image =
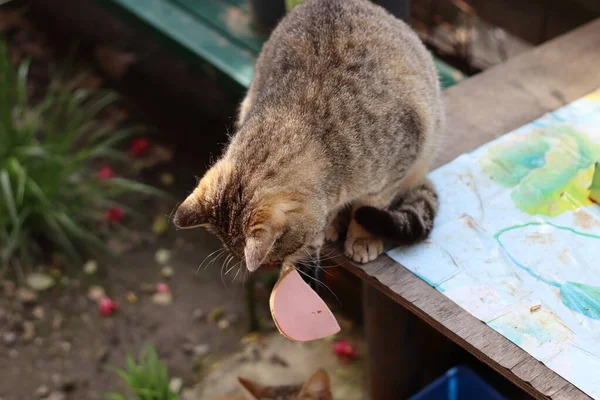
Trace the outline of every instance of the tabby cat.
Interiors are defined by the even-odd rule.
[[[286,16],[274,31],[259,56],[253,81],[240,107],[237,129],[222,157],[209,169],[192,193],[177,209],[174,221],[179,228],[205,226],[217,235],[231,252],[245,260],[248,270],[253,271],[263,264],[298,261],[320,247],[326,239],[334,241],[345,232],[345,253],[355,261],[365,263],[374,259],[383,251],[383,239],[401,243],[411,243],[425,238],[432,229],[437,206],[437,196],[426,176],[443,127],[443,110],[438,79],[432,58],[413,30],[380,7],[365,0],[307,0]],[[340,224],[336,216],[346,207],[350,210],[349,224]]]
[[[264,386],[248,379],[240,378],[238,379],[241,391],[243,392],[243,396],[218,399],[215,400],[332,400],[329,377],[326,371],[320,369],[308,379],[304,385],[298,386]]]

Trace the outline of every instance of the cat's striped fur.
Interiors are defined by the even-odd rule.
[[[332,240],[338,239],[340,229],[335,219],[340,210],[350,206],[352,214],[345,241],[346,254],[359,262],[370,261],[383,251],[381,236],[405,243],[422,239],[431,231],[437,206],[435,191],[425,179],[443,126],[443,111],[439,84],[431,55],[409,27],[367,0],[307,0],[282,20],[265,45],[259,57],[253,82],[241,106],[237,130],[224,154],[202,179],[196,189],[177,211],[174,222],[180,227],[207,226],[220,237],[226,247],[245,260],[250,271],[265,263],[297,260],[306,256],[309,248],[319,247],[325,235]]]

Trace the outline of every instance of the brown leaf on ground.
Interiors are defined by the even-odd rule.
[[[133,64],[138,60],[134,53],[121,51],[110,47],[101,47],[96,47],[95,56],[101,70],[111,79],[118,79],[122,78]]]

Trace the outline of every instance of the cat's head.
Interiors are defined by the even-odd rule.
[[[317,207],[301,190],[296,190],[290,182],[266,184],[264,180],[256,179],[236,167],[233,162],[223,159],[215,164],[203,177],[196,188],[179,207],[174,217],[174,223],[179,228],[191,228],[203,226],[218,236],[226,248],[239,258],[245,260],[248,270],[253,271],[264,264],[290,262],[306,257],[311,245],[325,224],[325,217],[321,207]]]
[[[274,399],[291,400],[332,400],[329,377],[326,371],[320,369],[310,377],[301,387],[287,386],[265,386],[247,379],[239,378],[239,383],[244,395],[243,400],[250,400]]]

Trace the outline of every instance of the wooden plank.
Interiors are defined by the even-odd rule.
[[[591,92],[600,86],[600,75],[597,70],[600,62],[600,19],[589,24],[449,89],[445,93],[447,112],[447,136],[435,166],[445,164],[464,152],[470,151],[559,107]],[[579,389],[566,387],[572,385],[495,331],[484,324],[416,276],[384,256],[372,263],[360,266],[346,259],[339,251],[332,261],[343,266],[400,304],[536,398],[545,398],[572,393],[585,396]]]
[[[528,357],[512,369],[512,372],[525,382],[530,383],[547,369],[544,364],[539,361],[533,357]]]
[[[264,43],[268,38],[268,36],[257,32],[252,28],[251,21],[251,16],[248,11],[240,7],[218,0],[203,0],[201,3],[196,0],[172,0],[181,5],[205,21],[208,25],[212,26],[255,54],[258,55]]]
[[[574,386],[566,386],[560,390],[555,393],[552,397],[555,400],[592,400],[592,398],[582,392]]]
[[[221,32],[217,31],[176,4],[168,1],[153,1],[150,6],[145,2],[134,0],[100,0],[100,4],[112,4],[127,12],[151,28],[160,32],[172,42],[194,56],[199,57],[212,65],[218,70],[228,76],[243,88],[249,87],[254,71],[254,66],[256,59],[256,55],[232,40]]]
[[[600,60],[600,18],[562,37],[557,38],[541,46],[523,54],[503,64],[462,82],[444,92],[447,117],[446,137],[434,164],[434,168],[444,165],[461,154],[468,152],[543,115],[577,99],[600,87],[600,75],[598,71]]]
[[[570,383],[550,369],[546,367],[543,372],[531,381],[531,385],[538,391],[542,394],[546,396],[550,397],[563,388],[568,385],[572,386]]]

